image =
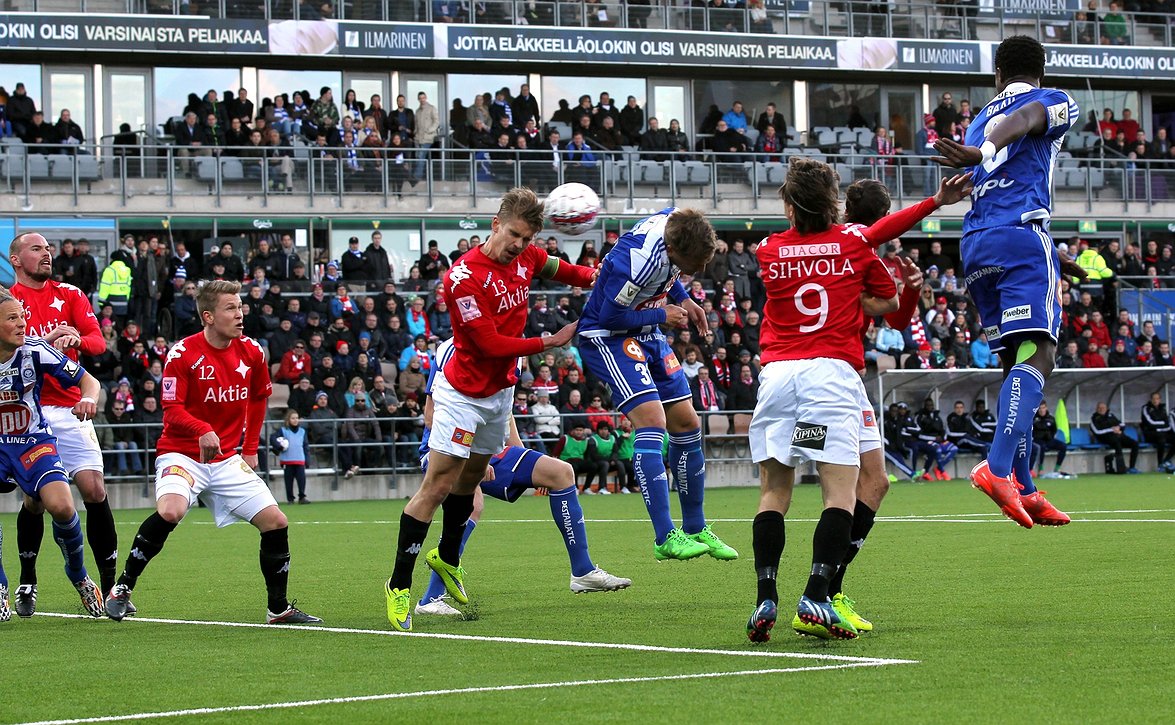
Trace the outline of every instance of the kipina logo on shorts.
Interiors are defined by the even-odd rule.
[[[803,422],[797,422],[793,433],[792,444],[796,446],[819,450],[823,450],[825,443],[827,432],[827,426],[807,423]]]

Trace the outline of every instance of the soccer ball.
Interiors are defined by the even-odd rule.
[[[284,436],[280,436],[275,440],[282,451],[288,450],[290,444],[288,439]]]
[[[569,236],[578,236],[593,228],[601,207],[598,195],[589,187],[580,183],[565,183],[554,189],[548,196],[545,202],[545,215],[554,229]]]

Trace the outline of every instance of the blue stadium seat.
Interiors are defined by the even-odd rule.
[[[1070,448],[1085,450],[1097,450],[1103,448],[1101,444],[1093,442],[1087,429],[1080,427],[1076,427],[1070,430]]]
[[[1144,441],[1138,428],[1132,425],[1128,425],[1124,427],[1123,431],[1125,435],[1139,442],[1139,449],[1145,449],[1152,448],[1152,445]]]

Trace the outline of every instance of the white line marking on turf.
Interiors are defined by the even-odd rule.
[[[620,684],[752,676],[880,666],[891,662],[878,661],[806,667],[774,668],[769,669],[601,679],[586,681],[569,681],[476,687],[331,698],[262,704],[202,708],[94,717],[27,722],[21,725],[77,725],[85,723],[102,723],[234,712],[258,711],[307,707],[321,705],[382,701],[459,694],[470,694]],[[907,663],[911,661],[892,661]]]
[[[781,658],[809,659],[881,665],[894,664],[916,664],[916,660],[791,652],[732,650],[678,647],[623,643],[589,642],[482,635],[468,635],[433,632],[400,632],[396,631],[308,625],[272,624],[137,617],[127,617],[123,622],[213,626],[237,628],[325,632],[341,634],[356,634],[503,643],[581,648],[612,649],[647,652],[712,655],[738,657]],[[92,619],[89,615],[44,612],[38,612],[36,616],[83,619]]]

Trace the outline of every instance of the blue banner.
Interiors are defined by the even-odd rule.
[[[1153,322],[1160,337],[1170,341],[1175,327],[1175,289],[1151,290],[1125,289],[1119,292],[1119,308],[1128,310],[1135,320],[1137,326],[1141,326],[1142,322],[1149,320]]]

